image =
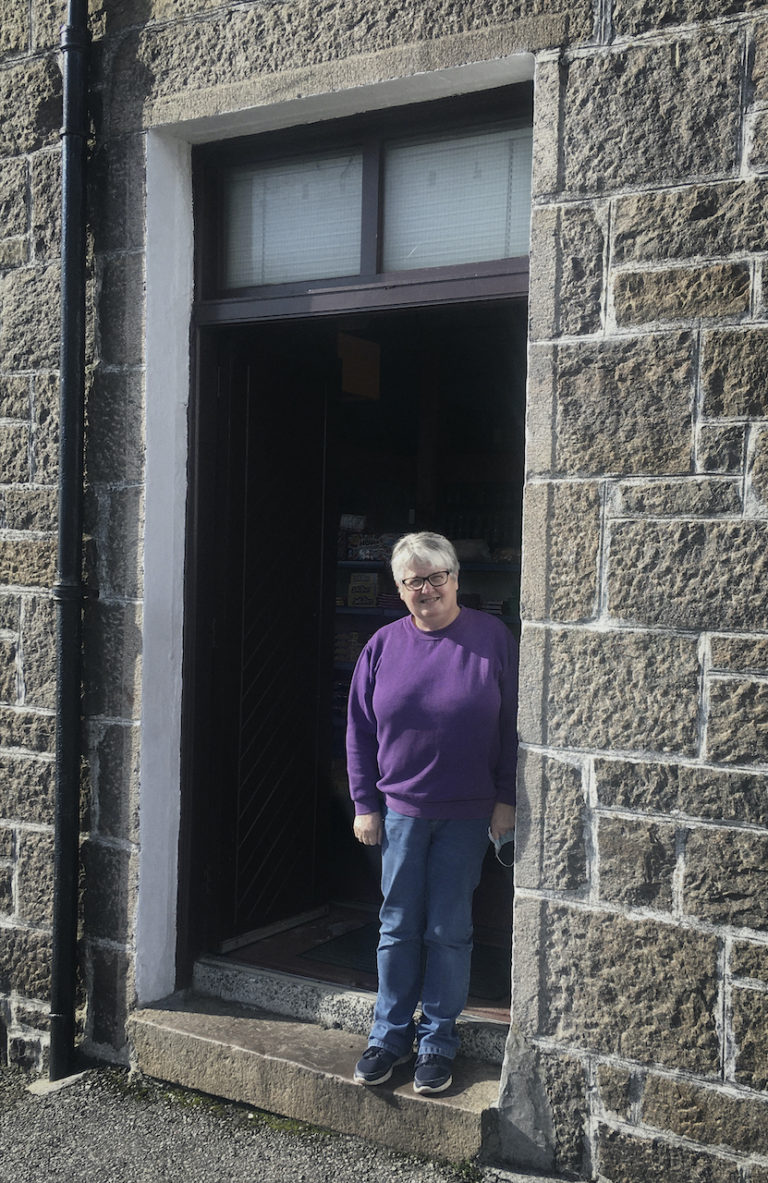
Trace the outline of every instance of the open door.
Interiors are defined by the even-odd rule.
[[[215,403],[200,429],[215,433],[215,456],[205,475],[201,515],[207,522],[207,553],[200,554],[200,581],[207,589],[209,636],[198,636],[197,697],[207,708],[196,711],[197,747],[197,793],[207,847],[199,865],[206,867],[207,897],[203,902],[220,943],[313,906],[318,894],[317,844],[318,792],[324,730],[320,710],[320,692],[323,601],[325,391],[317,366],[267,343],[257,329],[226,333],[217,343]]]

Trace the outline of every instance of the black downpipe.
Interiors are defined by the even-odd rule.
[[[85,181],[87,141],[88,53],[87,0],[69,0],[67,22],[61,33],[63,84],[60,401],[60,418],[57,581],[52,592],[56,607],[56,767],[54,879],[49,1077],[53,1082],[70,1074],[74,1063],[77,953],[80,803],[82,610],[84,591],[82,576],[86,262],[85,251]]]

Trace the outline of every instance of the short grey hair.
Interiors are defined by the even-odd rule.
[[[405,570],[416,564],[433,565],[439,569],[449,570],[454,576],[459,574],[459,561],[452,543],[442,535],[426,531],[403,535],[396,543],[393,549],[390,562],[392,573],[396,583],[400,583]]]

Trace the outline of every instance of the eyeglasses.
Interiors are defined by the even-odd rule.
[[[451,572],[448,570],[433,573],[425,577],[423,576],[416,576],[401,580],[402,585],[409,590],[421,591],[427,581],[433,587],[439,587],[444,585],[448,580]]]

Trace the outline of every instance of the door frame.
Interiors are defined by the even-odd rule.
[[[200,375],[202,329],[189,324],[194,301],[194,238],[191,154],[193,146],[244,135],[311,124],[320,119],[399,107],[445,95],[465,96],[534,77],[535,56],[523,51],[500,57],[494,52],[474,52],[470,64],[448,65],[441,46],[429,47],[418,74],[409,74],[410,58],[393,61],[385,82],[373,68],[364,70],[358,85],[339,89],[336,64],[313,66],[310,90],[306,79],[286,96],[285,85],[275,89],[268,78],[250,103],[224,110],[216,94],[190,120],[186,105],[149,112],[146,127],[146,317],[144,386],[148,394],[145,413],[146,478],[140,739],[139,826],[134,972],[137,1002],[148,1003],[189,982],[191,963],[184,916],[192,868],[186,859],[185,818],[186,755],[181,722],[189,689],[185,684],[190,631],[184,614],[194,606],[194,590],[184,581],[193,512],[188,494],[194,447],[195,387]]]

